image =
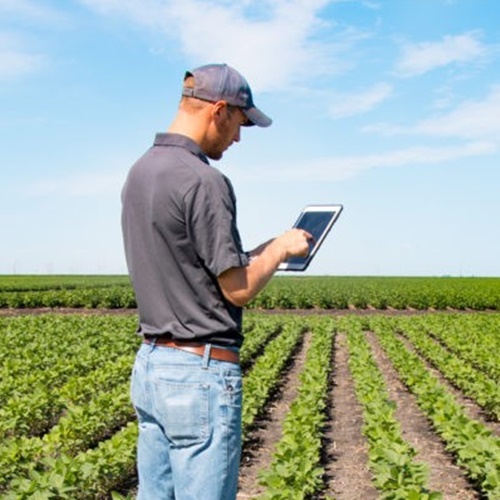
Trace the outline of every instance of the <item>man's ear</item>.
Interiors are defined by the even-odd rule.
[[[221,101],[214,102],[212,106],[212,116],[215,122],[219,123],[221,119],[225,119],[226,118],[227,108],[227,104],[226,102],[221,100]]]

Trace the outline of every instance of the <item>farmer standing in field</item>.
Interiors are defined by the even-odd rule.
[[[242,343],[242,308],[266,285],[281,262],[293,256],[307,255],[309,234],[301,229],[291,230],[247,253],[243,250],[236,222],[236,200],[231,183],[223,174],[209,164],[209,159],[219,160],[232,144],[240,141],[241,126],[269,126],[272,120],[255,107],[248,82],[236,70],[224,64],[211,64],[186,72],[178,111],[167,133],[157,133],[153,146],[131,167],[122,195],[122,224],[127,264],[137,300],[139,319],[138,332],[144,340],[137,354],[132,377],[131,392],[139,423],[138,455],[139,499],[216,500],[236,498],[241,445],[241,419],[242,385],[238,351]]]

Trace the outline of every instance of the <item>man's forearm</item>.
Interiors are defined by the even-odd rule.
[[[313,237],[304,230],[292,229],[274,239],[270,240],[256,248],[251,254],[250,262],[247,266],[228,269],[218,277],[219,284],[226,299],[238,307],[243,307],[259,293],[270,280],[280,264],[291,256],[305,256],[309,250],[308,241]]]
[[[267,246],[275,240],[274,238],[271,239],[261,244],[257,247],[249,252],[249,254],[251,258],[252,259],[259,256],[267,247]]]
[[[283,248],[274,240],[270,240],[250,253],[250,262],[247,266],[238,268],[232,268],[223,273],[219,278],[219,283],[225,298],[235,305],[242,307],[255,297],[266,285],[270,280],[276,271],[280,263],[286,259],[286,254]]]

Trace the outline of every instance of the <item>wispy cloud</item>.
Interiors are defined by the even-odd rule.
[[[420,75],[440,67],[455,63],[464,63],[477,60],[479,58],[483,58],[487,53],[487,47],[479,41],[479,33],[474,32],[455,36],[444,36],[441,41],[433,42],[421,42],[412,44],[408,43],[403,46],[401,57],[396,66],[396,70],[399,75],[406,77]]]
[[[254,181],[325,182],[342,181],[353,177],[365,171],[378,168],[388,168],[407,167],[415,165],[433,165],[465,158],[489,155],[497,152],[496,146],[490,143],[478,142],[471,142],[457,146],[443,147],[417,146],[394,150],[379,154],[373,154],[350,156],[335,156],[312,160],[295,165],[289,163],[280,166],[275,164],[254,169],[235,169],[232,177],[247,181]]]
[[[67,26],[67,16],[61,11],[35,0],[0,0],[0,83],[37,72],[47,64],[48,56],[40,52],[40,43],[34,44],[33,39],[40,40],[32,36],[26,36],[25,26],[28,26],[33,31],[33,27],[40,28],[55,27],[59,28]]]
[[[108,171],[104,172],[87,172],[70,174],[64,177],[40,180],[32,183],[22,188],[23,195],[29,197],[53,197],[62,198],[112,196],[117,198],[123,185],[126,174],[122,171]]]
[[[414,127],[413,132],[440,137],[454,137],[466,139],[490,139],[500,144],[500,84],[492,87],[488,95],[482,100],[471,100],[464,102],[455,109],[449,113],[427,119],[419,123]]]
[[[347,117],[364,113],[373,109],[379,104],[391,96],[393,88],[390,84],[384,83],[380,83],[367,90],[356,93],[335,94],[331,99],[329,109],[329,113],[332,118],[337,119]]]
[[[320,11],[330,0],[291,1],[269,0],[257,4],[249,1],[231,2],[224,0],[79,0],[82,4],[102,14],[121,15],[150,29],[158,30],[170,38],[175,38],[180,44],[181,51],[196,64],[216,60],[224,61],[238,67],[252,82],[256,90],[273,90],[295,83],[299,84],[304,76],[311,78],[318,74],[339,71],[334,64],[336,49],[332,42],[320,41],[318,35],[328,27],[320,16]]]
[[[248,175],[255,175],[260,179],[275,176],[277,180],[285,172],[284,177],[291,181],[337,181],[351,178],[364,171],[377,168],[398,167],[407,167],[413,165],[429,165],[455,161],[466,158],[486,156],[498,153],[500,146],[500,85],[494,85],[483,99],[465,101],[449,112],[434,116],[407,127],[378,124],[365,130],[386,135],[424,136],[434,138],[457,139],[459,143],[443,146],[429,146],[421,145],[389,151],[381,154],[372,154],[325,158],[311,161],[304,165],[264,168],[258,172],[249,170]]]
[[[6,14],[10,17],[14,16],[22,19],[44,23],[57,23],[64,19],[63,14],[59,11],[46,5],[41,4],[38,0],[2,0],[0,3],[0,11]]]
[[[364,5],[364,6],[372,10],[381,10],[382,6],[380,2],[368,1],[366,0],[361,3]]]
[[[469,100],[463,102],[454,109],[447,113],[439,114],[421,121],[411,126],[398,126],[387,124],[376,124],[364,129],[368,132],[376,132],[386,135],[423,135],[435,137],[444,137],[471,140],[491,141],[500,145],[500,85],[494,85],[483,99]]]
[[[0,33],[0,82],[8,80],[37,71],[45,64],[46,59],[42,54],[38,54],[25,49],[17,38],[10,35]]]

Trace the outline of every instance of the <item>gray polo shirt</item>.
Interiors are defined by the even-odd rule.
[[[168,333],[179,339],[194,339],[223,345],[240,346],[242,342],[241,326],[243,310],[225,301],[216,278],[229,268],[246,266],[249,260],[243,250],[236,222],[236,201],[231,183],[221,172],[209,165],[208,160],[197,144],[185,136],[166,133],[156,135],[154,145],[131,168],[122,193],[122,225],[126,259],[138,306],[139,318],[138,333],[155,335]]]

